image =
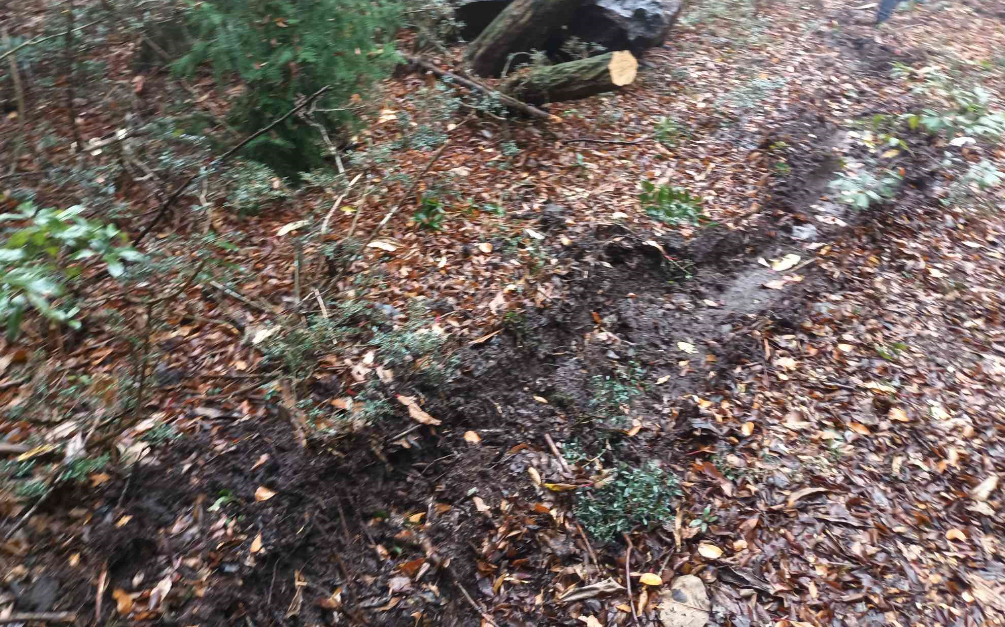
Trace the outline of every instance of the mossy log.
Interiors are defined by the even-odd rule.
[[[628,51],[618,51],[594,57],[556,65],[536,68],[524,75],[512,77],[504,86],[501,92],[532,105],[580,99],[602,93],[614,91],[635,81],[638,63],[634,56]]]

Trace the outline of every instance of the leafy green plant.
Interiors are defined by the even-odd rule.
[[[665,146],[669,148],[675,147],[679,142],[681,138],[687,136],[687,130],[680,125],[676,120],[666,117],[661,117],[657,123],[655,128],[654,135],[655,139]]]
[[[685,189],[678,187],[661,186],[657,188],[651,181],[642,181],[642,189],[639,198],[647,215],[662,222],[673,224],[684,222],[698,224],[707,218],[703,213],[702,203],[701,199],[693,196]]]
[[[901,177],[895,172],[888,170],[879,177],[868,171],[863,170],[854,174],[840,173],[839,178],[830,183],[830,187],[838,192],[840,201],[860,209],[867,209],[872,203],[881,203],[894,197],[901,184]]]
[[[700,528],[701,533],[707,533],[709,526],[718,520],[718,516],[711,513],[711,505],[706,505],[700,515],[700,516],[694,519],[689,523],[689,527],[694,528]]]
[[[191,77],[203,63],[209,63],[220,85],[224,78],[237,77],[246,85],[229,113],[233,125],[249,133],[261,128],[291,110],[301,98],[329,85],[329,90],[313,105],[312,121],[329,130],[337,130],[354,121],[353,109],[345,106],[374,80],[386,74],[398,59],[391,42],[399,21],[399,6],[391,0],[215,0],[211,2],[191,2],[185,16],[194,40],[191,50],[172,65],[177,74]],[[249,144],[246,153],[286,176],[321,165],[323,152],[318,145],[317,131],[302,117],[294,116]]]
[[[57,300],[65,293],[67,283],[79,276],[81,271],[80,263],[92,259],[98,260],[112,277],[118,278],[125,273],[125,261],[143,261],[143,255],[131,248],[125,235],[116,226],[87,220],[82,215],[85,207],[75,206],[62,210],[49,208],[39,209],[30,203],[24,203],[13,213],[0,214],[0,223],[19,222],[23,225],[10,232],[0,251],[0,323],[5,324],[9,338],[16,337],[23,315],[31,307],[50,320],[79,329],[79,322],[73,318],[80,312],[77,307],[57,304]]]
[[[629,407],[634,398],[642,394],[640,381],[645,371],[639,366],[632,364],[628,368],[615,371],[612,375],[594,375],[591,381],[591,397],[589,403],[590,408],[601,413],[605,418],[621,420],[624,414],[623,409]]]
[[[446,216],[442,203],[438,197],[427,194],[422,196],[419,206],[413,216],[414,221],[423,228],[430,230],[441,230],[443,222]]]
[[[642,468],[632,468],[622,463],[602,485],[590,491],[577,494],[574,510],[575,517],[596,540],[606,544],[623,533],[628,533],[637,528],[667,523],[674,519],[673,501],[680,495],[677,477],[652,463]]]
[[[287,196],[286,186],[274,171],[266,165],[255,162],[241,162],[228,170],[222,177],[227,189],[225,206],[242,214],[255,214],[267,203],[281,199]]]

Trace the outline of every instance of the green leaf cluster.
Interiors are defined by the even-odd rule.
[[[685,222],[697,224],[708,219],[703,213],[702,202],[700,198],[693,196],[685,189],[679,187],[657,186],[649,181],[642,181],[642,191],[638,197],[647,215],[659,221],[674,224]]]
[[[677,477],[652,463],[643,468],[632,468],[622,463],[602,487],[577,495],[574,511],[575,517],[592,536],[601,543],[607,543],[623,533],[628,533],[638,527],[646,527],[674,520],[673,500],[680,495]]]
[[[50,320],[76,328],[80,325],[74,318],[80,308],[59,305],[55,302],[64,294],[67,283],[80,275],[80,262],[98,261],[112,277],[118,278],[125,273],[125,261],[143,261],[143,255],[129,246],[127,237],[115,225],[98,223],[83,218],[84,207],[78,205],[62,210],[49,208],[39,209],[30,203],[23,203],[12,213],[0,214],[0,223],[22,223],[19,227],[10,230],[0,252],[0,323],[6,326],[8,337],[16,337],[25,312],[33,308]]]
[[[398,60],[391,42],[399,22],[400,8],[393,0],[207,0],[191,3],[186,14],[188,26],[196,36],[190,51],[173,64],[178,75],[189,76],[208,63],[220,85],[225,79],[238,78],[244,85],[231,110],[231,123],[248,133],[263,128],[295,107],[299,99],[330,85],[329,91],[316,103],[313,119],[329,132],[344,128],[355,121],[353,108],[346,105],[359,100],[373,81],[384,76]],[[244,153],[287,176],[319,166],[323,158],[318,131],[301,116],[292,116],[270,132],[251,142]]]

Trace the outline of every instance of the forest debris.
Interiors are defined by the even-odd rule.
[[[409,416],[414,420],[422,424],[431,425],[440,425],[442,422],[434,418],[423,410],[419,406],[414,397],[400,395],[395,396],[399,402],[408,408]]]
[[[998,475],[992,474],[984,480],[972,491],[971,496],[978,501],[987,501],[991,493],[997,488],[999,481]]]
[[[558,602],[565,604],[588,599],[621,591],[624,587],[616,582],[612,577],[608,579],[572,590],[559,597]]]
[[[674,580],[670,589],[661,592],[658,614],[663,627],[704,627],[708,622],[711,608],[711,604],[704,584],[701,579],[693,575],[683,575]]]
[[[256,490],[254,496],[255,500],[259,502],[263,502],[273,498],[277,493],[264,486],[259,486]]]

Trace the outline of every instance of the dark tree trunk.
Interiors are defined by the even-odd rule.
[[[502,91],[513,97],[533,105],[579,99],[615,90],[634,81],[638,64],[634,56],[629,51],[619,51],[576,61],[533,69],[529,74],[514,77],[507,82]]]
[[[500,13],[478,37],[468,46],[466,56],[474,72],[481,76],[497,76],[502,72],[511,54],[543,48],[551,34],[569,22],[584,0],[515,0]]]

